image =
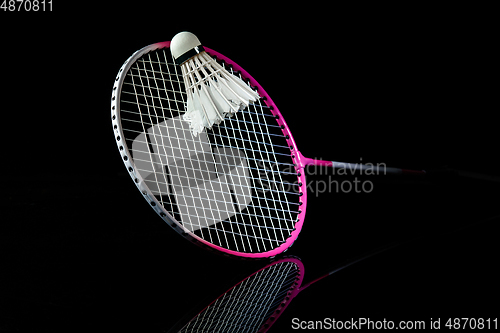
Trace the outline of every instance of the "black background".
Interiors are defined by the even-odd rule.
[[[246,10],[222,4],[185,5],[103,4],[53,2],[53,13],[0,12],[3,146],[0,239],[0,332],[37,331],[126,331],[165,332],[190,311],[198,311],[235,284],[269,262],[233,260],[202,251],[168,228],[150,209],[129,178],[117,152],[110,121],[111,87],[120,67],[133,52],[149,44],[171,39],[177,32],[187,30],[196,34],[203,44],[233,59],[253,76],[272,97],[285,118],[304,156],[350,162],[371,162],[412,169],[451,168],[499,176],[496,70],[492,22],[486,15],[488,9],[452,8],[281,8],[275,11],[255,3]],[[498,315],[497,225],[499,185],[465,178],[429,181],[370,178],[374,185],[372,193],[309,193],[307,217],[300,237],[287,253],[302,258],[307,282],[357,256],[394,241],[419,238],[328,277],[299,294],[271,330],[277,332],[291,332],[292,317],[308,320],[364,318],[395,320],[425,320],[454,317],[493,317]],[[311,175],[307,180],[318,181],[332,175]]]

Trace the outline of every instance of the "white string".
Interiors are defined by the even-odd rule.
[[[141,121],[143,130],[146,134],[147,136],[147,131],[144,125],[142,113],[140,107],[138,107]],[[132,81],[135,95],[137,102],[138,100],[138,96],[136,90],[136,86],[135,84],[134,79],[132,76]],[[148,149],[148,154],[150,158],[150,163],[154,166],[153,156],[153,152],[150,152]],[[158,185],[158,181],[156,177],[156,173],[154,173],[155,180]],[[149,113],[149,106],[147,104],[148,111],[148,115]],[[137,66],[137,70],[139,73],[138,64]],[[161,201],[161,203],[163,206],[163,201]],[[159,189],[159,184],[158,187]],[[161,196],[160,199],[161,200]]]
[[[212,144],[218,146],[222,147],[237,148],[237,147],[229,145],[220,145],[215,142]],[[139,134],[144,132],[141,131],[137,131],[128,129],[124,129],[124,131],[131,132],[139,133]],[[287,157],[291,155],[289,153],[287,154],[275,152],[275,155],[287,156]],[[259,152],[267,152],[266,150],[262,151],[263,150],[253,149],[254,151]],[[264,161],[260,159],[250,158],[248,159],[250,159],[258,161]],[[137,122],[137,121],[126,119],[123,120],[128,121]],[[286,164],[282,163],[277,163],[280,165],[288,165],[291,163]],[[145,124],[149,124],[151,123],[143,122],[139,122],[138,123]],[[175,127],[163,126],[166,128],[171,128],[175,129]],[[242,141],[250,142],[251,141],[245,140]],[[219,136],[220,138],[220,135],[213,135],[215,136]],[[182,148],[177,148],[180,149],[184,149]]]
[[[279,126],[277,125],[270,124],[264,123],[255,123],[270,128],[279,128]],[[236,121],[248,123],[250,122],[243,120],[239,119],[235,119],[235,117],[231,117],[233,118],[226,118],[225,121]],[[256,113],[245,111],[248,109],[243,109],[245,110],[240,111],[240,113],[245,113],[252,114],[256,115]],[[124,109],[123,112],[127,112],[133,114],[137,114],[136,112]],[[152,96],[145,95],[141,94],[138,96],[152,98]],[[121,93],[134,95],[136,94],[124,91]],[[121,102],[137,104],[135,103],[137,102],[132,102],[125,100]],[[177,109],[172,109],[169,111],[175,111],[173,112],[180,111]],[[177,102],[181,103],[183,101],[174,100]],[[161,99],[167,100],[169,99],[165,98],[161,97]],[[264,109],[265,107],[264,106],[260,106],[260,108]],[[278,136],[275,134],[269,133],[274,136]],[[251,104],[251,106],[256,106],[256,104]],[[144,106],[146,105],[144,104],[139,104]],[[223,126],[223,123],[220,124]]]
[[[268,158],[270,158],[272,156],[274,159],[274,163],[278,163],[277,162],[275,155],[274,149],[277,145],[273,147],[273,145],[270,145],[271,151],[272,149],[272,153],[270,156],[268,152],[267,153]],[[278,173],[280,184],[283,184],[282,173]],[[286,200],[286,208],[289,212],[290,210],[288,200]],[[258,125],[260,129],[260,133],[262,133],[264,132],[261,126],[262,125]],[[269,131],[267,127],[264,127],[267,134],[269,134]],[[273,171],[272,176],[273,174],[273,178],[275,177],[275,173]],[[286,227],[290,229],[289,230],[293,228],[293,224],[291,227]],[[280,206],[282,201],[280,201],[279,200]],[[290,214],[290,216],[290,221],[292,218]],[[282,208],[283,210],[283,205]]]
[[[208,239],[210,239],[210,242],[213,242],[212,236],[210,232],[206,232],[208,233]],[[174,129],[176,139],[177,138],[179,138],[179,136],[177,132],[177,128]],[[216,234],[218,241],[219,245],[221,242],[219,235],[219,233],[216,233]],[[165,60],[167,59],[167,57],[165,51],[163,52]],[[174,69],[177,76],[177,66],[174,66]],[[192,196],[193,196],[192,190],[190,186],[189,189],[189,190]],[[201,144],[201,136],[200,137],[199,135],[198,140]],[[200,228],[202,233],[202,236],[204,236],[203,232],[203,228]],[[180,80],[177,81],[179,85],[181,84]],[[166,87],[166,83],[164,79],[163,82]],[[173,144],[172,144],[171,145],[172,147],[177,146]],[[205,187],[205,192],[207,193],[206,189]],[[161,70],[161,65],[160,67],[160,72]],[[194,146],[196,149],[196,144]],[[212,213],[212,218],[213,216],[213,211]],[[184,159],[184,156],[181,157]],[[205,237],[202,238],[206,239]],[[179,105],[176,106],[179,107]],[[177,109],[180,110],[180,108]],[[176,145],[178,146],[180,146],[180,145]],[[180,204],[178,203],[177,203],[178,205]],[[181,154],[182,156],[182,151]],[[196,212],[198,211],[197,209]]]
[[[191,82],[193,82],[194,88],[194,92],[198,95],[198,99],[201,100],[200,94],[198,88],[197,83],[193,75],[193,71],[190,71],[190,74]],[[225,212],[231,212],[232,204],[232,203],[225,202],[225,208],[226,208]],[[227,238],[227,234],[224,229],[224,224],[221,224],[223,229],[223,233],[222,233],[225,239],[226,243],[228,242]],[[204,113],[207,120],[209,119],[209,117],[203,105],[201,105]],[[236,241],[234,233],[231,234],[233,234],[233,238],[236,246],[237,251],[239,250],[238,248],[238,244]],[[206,95],[211,95],[205,90],[207,89],[205,85],[201,85],[202,89],[204,89]],[[182,66],[181,67],[182,68],[184,74],[186,70],[189,70],[189,68]],[[220,177],[216,177],[219,182],[219,186],[221,183]],[[185,64],[188,65],[192,65],[192,61]],[[202,135],[198,135],[198,140],[200,140]],[[215,163],[216,172],[218,173],[216,164]],[[209,182],[212,187],[213,183]],[[231,229],[232,231],[232,224],[230,224]],[[230,208],[227,208],[229,204]],[[213,104],[213,101],[210,102]],[[211,200],[209,200],[210,204]],[[187,88],[190,89],[192,88]],[[213,186],[212,189],[213,191]]]
[[[182,175],[178,175],[178,178],[186,180],[180,183],[185,183],[189,180],[204,181],[204,178],[190,177]],[[260,191],[267,190],[262,187],[253,186],[249,185],[248,188],[253,189]],[[282,190],[281,193],[293,195],[299,195],[295,192],[291,192]],[[281,183],[276,183],[282,185],[296,186],[297,184],[285,182]],[[222,182],[219,184],[226,185],[231,185],[235,183],[231,182]],[[140,171],[148,172],[150,170],[142,169],[137,167],[136,169]],[[158,184],[163,185],[168,185],[168,182],[163,182],[159,181]],[[235,193],[235,196],[241,196],[246,197],[246,195],[242,194]],[[265,181],[271,183],[275,183],[277,182],[269,179]],[[261,197],[256,196],[252,196],[248,196],[257,199]],[[137,161],[147,161],[142,159],[134,159]],[[225,193],[215,189],[214,192]],[[276,200],[279,202],[286,203],[286,201]],[[230,164],[222,164],[227,166]],[[256,170],[256,168],[252,168],[250,169]],[[284,211],[289,211],[287,210],[281,210]],[[288,204],[293,204],[292,202]],[[135,151],[137,150],[132,150]],[[200,182],[195,182],[198,183]]]
[[[250,252],[252,252],[252,249],[251,244],[248,240],[248,235],[245,231],[245,233],[247,237],[247,242]],[[239,173],[239,169],[238,165],[235,165],[235,168],[238,175],[238,178],[242,178],[241,177]],[[233,173],[231,172],[228,174],[230,175],[232,184],[235,184],[233,177]],[[238,199],[235,204],[238,208],[238,212],[240,210],[239,208],[239,204]],[[241,218],[242,215],[237,214],[235,219]],[[242,241],[244,251],[245,250],[246,250],[245,242]],[[241,235],[241,231],[238,223],[237,226],[240,235]],[[234,191],[230,194],[235,195],[239,194]],[[257,250],[260,251],[259,245],[257,242]],[[244,220],[240,220],[243,222],[245,228],[245,224]],[[221,181],[221,177],[218,177],[219,181]],[[250,188],[249,184],[247,184],[247,188]],[[247,182],[247,179],[244,178],[244,181]],[[232,226],[233,224],[231,223],[231,228],[233,231]],[[223,143],[222,146],[224,146]],[[244,193],[243,196],[245,196]],[[245,156],[246,158],[246,153]],[[255,229],[254,232],[255,234]],[[237,244],[236,240],[235,241]]]
[[[277,201],[281,206],[281,200],[276,200],[274,196],[274,192],[272,189],[270,192],[273,198],[273,200],[272,201],[276,209],[276,205]],[[266,149],[265,154],[267,155],[267,159],[265,160],[270,160],[270,156],[268,151]],[[285,237],[285,236],[282,231],[281,234],[281,239],[284,239]],[[274,181],[275,174],[273,171],[271,174]],[[264,160],[264,159],[261,152],[259,150],[259,154],[261,155],[262,160]],[[260,133],[264,133],[262,131],[262,128],[260,128]],[[276,239],[278,239],[277,235],[276,237],[276,231],[275,234]],[[270,181],[269,177],[267,177],[268,179],[268,181]],[[270,145],[270,146],[272,150],[272,145]],[[255,126],[253,123],[252,124],[252,126]],[[267,172],[266,175],[270,173],[268,172]],[[283,206],[280,207],[283,209]],[[279,220],[280,226],[281,224]],[[277,160],[273,161],[276,162],[276,161]],[[288,202],[288,200],[285,201]],[[266,203],[268,202],[267,200]],[[255,127],[254,128],[255,131]]]
[[[251,150],[252,154],[254,157],[255,159],[255,151],[252,145]],[[269,231],[267,228],[265,229],[268,238],[271,238],[270,234],[269,236]],[[238,123],[237,121],[238,129],[239,130],[241,130],[239,121]],[[265,201],[268,209],[269,207],[268,200]],[[273,227],[274,235],[275,233],[275,238],[273,239],[277,239],[275,230]],[[262,208],[260,208],[261,214],[262,215],[264,215],[264,213],[262,210]],[[262,238],[262,231],[260,227],[259,230],[260,233]],[[275,199],[271,191],[271,195],[273,196],[273,203]],[[268,179],[267,173],[268,174],[269,173],[265,172],[264,173]],[[261,169],[258,167],[259,172],[261,172]],[[261,207],[260,205],[258,206]],[[245,125],[246,127],[246,124]],[[261,156],[262,158],[262,155]]]
[[[167,156],[167,154],[164,141],[163,140],[163,136],[161,133],[161,129],[159,135],[161,139],[162,143],[162,146],[165,156]],[[154,71],[152,71],[153,76],[153,80],[156,86],[157,92],[159,97],[160,90],[159,90],[157,82]],[[159,101],[163,116],[164,119],[165,117],[165,111],[162,104],[162,99],[158,98]],[[164,175],[164,180],[166,176],[165,173],[165,167],[162,163],[161,174]],[[143,61],[144,67],[144,71],[146,74],[147,77],[147,73],[145,65],[146,63],[147,62]],[[172,189],[174,193],[174,195],[178,195],[175,191],[175,186],[171,186]],[[152,69],[151,57],[150,53],[149,55],[148,53],[149,61]],[[159,155],[160,149],[157,145],[157,152]],[[177,168],[177,160],[174,159],[174,163]],[[153,130],[153,135],[155,135],[154,130],[156,126],[152,126]],[[158,116],[155,109],[155,114],[158,120]],[[150,87],[150,93],[152,96],[152,92]],[[170,102],[169,98],[166,102]],[[191,218],[189,221],[192,224]],[[155,99],[153,97],[153,104]],[[172,146],[171,142],[168,143]],[[169,141],[170,141],[170,137],[168,137]],[[162,158],[160,158],[160,161],[162,161]],[[148,81],[149,81],[149,77],[148,76]],[[162,74],[162,78],[163,80],[163,76]],[[158,184],[158,188],[160,188],[159,186]],[[164,79],[163,82],[165,83]],[[151,87],[151,85],[148,86]],[[173,130],[176,131],[176,129]],[[177,137],[177,132],[176,135]]]

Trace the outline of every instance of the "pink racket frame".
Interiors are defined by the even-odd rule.
[[[276,118],[277,123],[281,126],[284,135],[290,148],[290,154],[296,169],[301,197],[298,217],[291,235],[278,247],[266,252],[258,253],[249,253],[239,252],[223,248],[213,244],[190,232],[174,219],[162,206],[144,183],[142,176],[137,172],[132,157],[129,152],[124,141],[120,141],[120,136],[124,138],[120,120],[119,107],[118,88],[131,65],[131,60],[155,49],[170,47],[170,41],[150,45],[134,53],[123,65],[116,79],[113,90],[112,101],[112,120],[118,146],[124,162],[130,174],[136,185],[155,211],[175,230],[191,241],[207,249],[214,249],[228,255],[232,255],[245,258],[260,258],[273,257],[285,251],[291,246],[298,236],[301,231],[306,212],[307,196],[307,192],[306,181],[303,168],[307,165],[329,166],[334,168],[336,162],[312,159],[304,157],[298,150],[290,130],[274,101],[257,81],[243,68],[227,57],[216,51],[204,46],[205,49],[209,54],[214,55],[232,66],[234,70],[240,71],[242,76],[249,81],[252,86],[256,87],[260,96],[264,98],[265,104],[270,107],[272,113]]]

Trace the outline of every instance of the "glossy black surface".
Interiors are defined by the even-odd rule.
[[[488,79],[490,71],[489,44],[463,33],[464,27],[450,30],[440,23],[426,30],[398,22],[397,27],[374,20],[331,25],[326,18],[299,25],[294,17],[266,26],[264,33],[253,27],[234,27],[240,38],[219,35],[223,25],[207,25],[198,20],[191,25],[180,19],[173,21],[153,7],[144,13],[156,18],[151,25],[139,12],[92,12],[74,17],[77,10],[56,2],[54,12],[38,16],[45,34],[34,36],[21,29],[6,35],[4,43],[11,50],[2,54],[5,130],[15,134],[4,136],[1,190],[0,257],[0,332],[37,331],[75,332],[80,331],[124,331],[163,332],[194,314],[244,278],[266,265],[269,261],[243,261],[210,254],[184,240],[163,223],[148,206],[127,174],[113,141],[109,108],[113,81],[122,63],[136,50],[148,44],[171,39],[180,30],[191,30],[208,46],[230,57],[247,70],[270,94],[282,112],[303,155],[310,157],[353,162],[382,162],[392,166],[418,169],[448,167],[499,176],[496,111],[491,105],[493,91]],[[425,320],[454,317],[494,318],[498,314],[497,219],[499,185],[464,179],[419,182],[386,177],[369,179],[374,185],[372,193],[310,193],[304,229],[288,253],[302,258],[306,283],[361,254],[388,243],[423,236],[418,239],[350,267],[315,284],[297,296],[270,331],[290,332],[293,318],[309,320],[364,318],[394,320]],[[314,59],[302,54],[302,39],[309,34],[318,43],[325,33],[335,51]],[[29,20],[27,13],[12,19],[6,29]],[[330,174],[309,176],[311,182],[329,179]],[[280,60],[283,44],[292,55]],[[135,29],[125,25],[133,20]]]

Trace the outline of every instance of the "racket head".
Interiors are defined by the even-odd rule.
[[[220,62],[232,69],[233,73],[239,73],[240,77],[257,91],[262,98],[257,102],[261,104],[260,109],[265,110],[265,117],[274,129],[280,132],[282,137],[279,139],[284,143],[280,145],[281,155],[289,155],[285,157],[289,160],[287,168],[287,175],[297,180],[292,183],[286,183],[293,187],[292,192],[296,193],[297,197],[293,197],[296,202],[293,203],[296,207],[288,223],[294,223],[287,226],[288,235],[282,236],[278,240],[274,239],[265,241],[265,237],[261,237],[263,242],[267,242],[272,245],[259,248],[254,246],[252,249],[238,247],[236,239],[234,242],[237,246],[229,245],[229,242],[215,241],[197,232],[198,230],[193,231],[193,226],[189,227],[181,221],[174,209],[170,209],[157,192],[161,192],[159,182],[157,181],[158,188],[151,188],[151,181],[147,179],[152,175],[144,171],[144,166],[137,162],[141,159],[134,155],[134,150],[133,143],[141,140],[137,140],[140,130],[131,136],[129,128],[124,115],[127,112],[124,107],[124,100],[125,92],[131,96],[131,91],[124,91],[124,86],[130,85],[130,78],[137,80],[146,79],[149,83],[148,73],[153,73],[158,72],[153,68],[148,70],[145,66],[142,77],[139,62],[146,63],[145,57],[149,57],[149,61],[152,62],[150,55],[156,52],[160,53],[162,58],[166,61],[167,72],[163,73],[165,69],[161,69],[163,82],[167,82],[176,85],[175,97],[180,101],[176,107],[180,113],[184,111],[184,104],[187,98],[180,93],[184,88],[182,81],[182,76],[180,70],[176,71],[173,58],[171,56],[169,48],[171,42],[167,41],[166,42],[158,43],[147,46],[137,51],[125,61],[119,71],[114,83],[111,102],[111,112],[112,124],[116,142],[122,160],[130,176],[145,199],[157,214],[170,226],[177,232],[190,241],[208,250],[216,250],[223,254],[243,258],[261,258],[272,257],[283,252],[291,246],[299,234],[302,228],[306,210],[307,197],[306,184],[303,168],[304,164],[303,157],[299,152],[290,130],[278,108],[269,95],[263,88],[249,73],[236,63],[227,57],[218,52],[205,46],[205,51]],[[257,173],[270,172],[265,165],[261,171],[258,166],[255,168],[248,167],[252,179],[253,185],[252,195],[258,191],[256,184],[256,179],[253,174],[257,168]],[[148,137],[148,131],[154,138],[158,137],[155,133],[151,133],[151,128],[155,127],[152,120],[150,129],[143,126],[144,137]],[[246,157],[241,157],[241,161],[246,160],[247,163],[258,159],[249,157],[246,149],[236,149],[236,151],[244,151]],[[261,219],[266,219],[269,212],[262,209],[256,216]],[[225,120],[224,123],[230,121],[234,118],[238,121],[238,117],[242,117],[243,112],[239,112],[230,120]],[[134,89],[138,86],[142,86],[144,92],[146,88],[143,81],[141,84],[133,82]],[[179,126],[184,126],[178,117],[176,120],[171,122]],[[262,227],[266,232],[273,227],[268,225]],[[145,108],[145,104],[138,101],[139,108]],[[276,218],[270,222],[281,223],[280,218]],[[279,211],[279,208],[270,208],[272,212]],[[248,225],[243,225],[242,228],[249,229]],[[137,67],[136,74],[133,73],[134,67]],[[246,120],[241,120],[246,124],[251,123]],[[236,202],[235,210],[238,210],[238,202]],[[137,100],[139,94],[134,91]],[[148,142],[151,154],[151,142]],[[242,223],[238,222],[236,226],[240,227]],[[157,117],[157,125],[161,122]],[[164,154],[159,155],[168,155],[164,149]],[[219,156],[228,156],[223,153]],[[199,230],[208,229],[199,227]],[[236,143],[237,148],[242,148]],[[157,55],[159,62],[161,57]],[[149,105],[146,105],[149,113]],[[163,134],[160,129],[160,137]],[[256,241],[260,237],[254,237]],[[252,236],[246,235],[247,239]],[[131,104],[130,99],[127,104]],[[269,191],[277,193],[279,191]],[[137,136],[134,140],[133,135]],[[270,165],[271,170],[274,166]],[[259,199],[252,198],[254,201]],[[285,150],[282,148],[286,145]],[[155,101],[151,101],[153,105]],[[256,138],[252,141],[256,142]],[[287,153],[283,153],[286,149]],[[227,237],[225,233],[223,237]],[[243,213],[238,216],[243,216]],[[231,224],[231,231],[233,227]]]

